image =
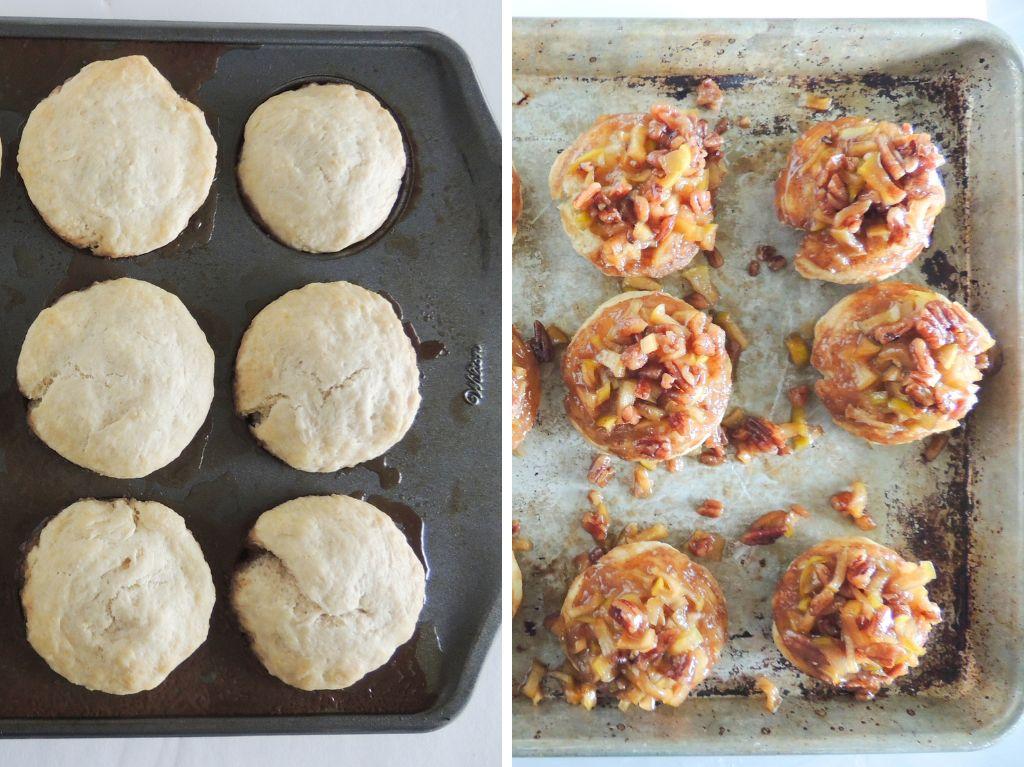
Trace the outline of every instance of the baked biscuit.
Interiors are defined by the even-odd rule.
[[[123,695],[155,688],[206,640],[215,594],[211,574],[200,548],[180,516],[160,503],[121,499],[109,501],[86,499],[72,504],[48,522],[26,556],[21,597],[30,644],[57,674],[88,689]]]
[[[860,117],[846,117],[833,121],[817,123],[800,136],[794,144],[775,185],[775,202],[779,220],[808,231],[793,262],[798,272],[806,277],[844,284],[880,281],[897,273],[912,262],[928,244],[936,216],[945,205],[945,193],[937,169],[945,161],[928,134],[914,132],[909,124],[902,125]]]
[[[214,355],[201,328],[176,296],[148,282],[127,278],[97,283],[83,290],[67,294],[39,314],[28,330],[18,361],[17,378],[20,391],[28,400],[28,423],[39,438],[67,460],[106,476],[125,479],[145,476],[170,463],[184,450],[206,419],[213,396]]]
[[[332,472],[380,456],[400,440],[411,426],[420,402],[418,369],[415,351],[390,303],[379,295],[347,282],[315,283],[291,291],[268,305],[255,317],[243,337],[236,361],[235,392],[236,411],[249,421],[252,433],[268,451],[295,468],[312,472]]]
[[[106,257],[127,257],[149,252],[176,239],[208,196],[216,168],[216,145],[201,110],[177,94],[171,85],[145,57],[138,55],[89,64],[35,107],[26,122],[18,152],[18,167],[31,201],[51,229],[68,243]]]
[[[608,276],[641,275],[658,278],[687,266],[700,250],[713,251],[718,227],[714,220],[714,198],[725,172],[722,150],[724,141],[698,114],[659,103],[646,113],[604,115],[557,157],[549,173],[549,190],[560,211],[562,223],[576,250]]]
[[[241,189],[262,225],[278,240],[293,248],[312,253],[337,252],[368,237],[383,224],[397,201],[407,161],[401,133],[393,116],[370,94],[346,84],[311,84],[270,97],[253,112],[246,124],[238,171]]]
[[[920,664],[932,627],[941,621],[941,609],[929,599],[926,585],[937,576],[931,562],[911,563],[892,550],[861,536],[827,540],[814,546],[796,558],[782,576],[773,597],[773,638],[781,653],[801,671],[837,687],[854,692],[859,698],[870,699],[882,688]]]
[[[425,572],[419,559],[390,518],[369,504],[347,496],[303,496],[262,513],[249,534],[249,543],[256,551],[234,574],[231,598],[241,626],[250,639],[254,652],[271,674],[290,685],[305,690],[346,688],[388,661],[396,649],[411,638],[425,597]]]
[[[626,460],[666,460],[687,454],[718,433],[732,386],[732,365],[726,350],[725,332],[704,314],[682,300],[661,292],[633,291],[616,296],[599,307],[574,335],[562,358],[562,378],[567,388],[565,408],[571,422],[587,441]]]
[[[899,282],[886,282],[860,290],[842,299],[816,323],[811,363],[823,376],[814,389],[838,426],[869,441],[881,444],[902,444],[955,428],[977,402],[978,383],[991,363],[989,353],[995,343],[983,325],[958,304],[925,287]]]
[[[540,369],[537,359],[530,347],[523,339],[515,326],[512,327],[512,450],[518,449],[526,435],[536,424],[540,401],[541,391]]]
[[[681,705],[695,687],[702,682],[717,661],[729,634],[726,602],[718,583],[709,571],[666,543],[645,541],[615,546],[573,580],[552,630],[560,640],[577,685],[573,697],[584,706],[592,708],[599,690],[618,698],[621,709],[633,704],[650,712],[660,703],[675,707]]]

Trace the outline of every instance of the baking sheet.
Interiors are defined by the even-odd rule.
[[[826,431],[812,448],[793,455],[707,468],[688,458],[679,474],[656,471],[652,498],[630,497],[631,466],[617,460],[616,477],[603,492],[616,527],[665,522],[677,547],[698,527],[723,533],[730,541],[722,562],[709,564],[729,599],[730,640],[711,676],[682,708],[620,712],[611,700],[591,713],[553,699],[535,707],[521,698],[513,701],[513,748],[518,755],[583,754],[826,752],[971,748],[983,746],[1017,719],[1021,704],[1021,578],[1021,321],[1021,99],[1019,54],[992,27],[977,22],[673,21],[516,20],[513,24],[513,158],[523,181],[525,206],[513,252],[513,321],[526,330],[535,318],[573,332],[598,304],[620,291],[619,281],[603,276],[572,250],[547,191],[547,172],[557,154],[602,113],[644,111],[654,102],[678,100],[692,108],[696,83],[710,74],[726,92],[722,113],[734,120],[724,145],[730,169],[717,199],[718,245],[727,262],[712,278],[752,343],[741,359],[731,404],[782,421],[789,419],[788,388],[815,380],[813,370],[798,371],[787,361],[783,338],[794,330],[810,338],[814,321],[852,288],[805,280],[792,269],[750,277],[745,270],[759,244],[771,244],[791,260],[801,235],[775,220],[772,183],[793,140],[817,116],[800,106],[800,94],[810,91],[834,96],[834,107],[822,120],[855,113],[912,124],[932,134],[948,160],[942,171],[949,199],[936,224],[932,246],[897,279],[926,283],[969,306],[1002,343],[1006,361],[1001,373],[984,384],[980,405],[933,464],[921,461],[922,445],[874,447],[835,427],[820,404],[813,400],[807,417]],[[784,661],[770,638],[770,597],[780,573],[797,554],[823,538],[860,532],[830,508],[828,497],[857,478],[868,482],[870,511],[880,525],[868,537],[935,564],[940,576],[930,591],[945,613],[920,667],[872,703],[857,703],[799,674]],[[513,625],[513,676],[521,683],[534,657],[557,666],[563,657],[542,619],[558,610],[574,571],[571,559],[594,545],[578,521],[587,507],[587,469],[594,454],[566,421],[557,364],[543,370],[541,420],[512,466],[513,515],[535,547],[520,557],[526,597]],[[734,542],[758,515],[799,502],[813,512],[789,538],[761,548]],[[775,716],[766,713],[752,681],[762,673],[780,684],[786,698]],[[718,521],[697,516],[694,510],[703,498],[723,499],[727,511]],[[667,291],[682,295],[677,275],[662,280]],[[741,114],[751,117],[750,129],[734,127]]]
[[[499,567],[493,555],[501,530],[498,502],[500,320],[491,310],[500,297],[499,139],[463,53],[449,39],[425,30],[183,25],[0,20],[0,136],[3,142],[0,205],[4,234],[0,255],[0,555],[6,564],[0,578],[0,733],[76,735],[425,730],[448,722],[465,702],[498,622]],[[216,354],[215,396],[208,420],[180,458],[145,479],[123,481],[100,477],[65,461],[30,434],[14,373],[21,341],[38,312],[66,292],[121,275],[148,280],[178,295],[203,327]],[[18,596],[20,548],[42,521],[79,498],[126,496],[163,502],[181,514],[206,554],[218,593],[208,640],[155,691],[121,697],[87,691],[55,675],[27,644]],[[145,53],[179,91],[203,109],[218,146],[218,170],[209,199],[177,241],[153,253],[130,259],[104,260],[67,246],[48,230],[28,200],[15,166],[20,131],[32,107],[90,60]],[[262,511],[296,496],[326,493],[361,494],[394,518],[428,565],[427,600],[415,635],[387,664],[347,690],[309,693],[290,688],[269,675],[252,654],[228,607],[228,583],[248,530]],[[344,279],[391,295],[424,342],[421,348],[421,409],[408,435],[382,459],[339,473],[320,475],[293,470],[260,448],[232,409],[232,365],[243,332],[254,315],[282,293],[309,282]],[[234,172],[245,119],[268,96],[307,81],[346,80],[369,90],[396,114],[412,159],[399,204],[379,233],[335,256],[302,254],[277,243],[254,222],[240,198]],[[480,403],[467,402],[467,368],[483,367]]]

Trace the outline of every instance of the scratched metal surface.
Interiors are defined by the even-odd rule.
[[[0,317],[0,690],[0,734],[87,735],[428,730],[448,722],[464,704],[499,618],[500,569],[493,555],[500,536],[500,409],[499,384],[500,210],[499,138],[464,56],[446,37],[422,30],[0,20],[0,135],[4,147],[0,191]],[[178,459],[146,478],[124,481],[102,477],[66,462],[31,434],[13,374],[26,329],[40,310],[68,291],[122,275],[148,280],[175,293],[194,314],[216,353],[215,396],[207,422]],[[21,548],[39,524],[78,498],[125,496],[161,501],[182,514],[211,565],[217,596],[208,640],[155,690],[116,697],[74,686],[53,673],[27,644],[18,596]],[[18,140],[29,111],[53,88],[90,61],[143,52],[205,114],[218,145],[218,169],[209,200],[174,244],[137,258],[105,260],[74,249],[50,233],[28,200],[16,169]],[[267,674],[249,648],[228,606],[228,584],[249,528],[263,511],[296,496],[327,493],[363,494],[394,518],[428,565],[427,600],[415,636],[385,665],[345,691],[304,692],[289,687]],[[254,315],[278,296],[309,281],[346,280],[392,295],[423,339],[449,353],[420,363],[422,404],[410,433],[381,460],[333,474],[311,474],[291,469],[261,448],[232,408],[232,370],[240,338]],[[247,116],[268,96],[304,81],[348,79],[372,92],[393,111],[409,145],[410,168],[397,209],[377,234],[337,255],[308,255],[284,247],[265,234],[243,205],[234,176],[238,150]],[[475,407],[465,400],[467,365],[482,372],[481,403]]]
[[[792,269],[750,277],[745,270],[759,243],[772,244],[791,259],[801,235],[775,220],[771,186],[792,141],[814,118],[798,101],[808,89],[834,96],[829,118],[855,113],[912,124],[933,134],[949,162],[942,171],[949,199],[937,222],[932,245],[899,279],[926,283],[970,306],[1005,347],[1006,367],[984,386],[980,404],[937,462],[923,464],[920,445],[876,448],[835,427],[816,400],[808,415],[826,431],[813,448],[794,455],[708,468],[689,458],[680,473],[656,472],[653,497],[639,501],[629,494],[631,468],[622,461],[605,492],[614,526],[665,522],[679,546],[697,526],[722,533],[731,541],[721,562],[709,564],[729,600],[730,641],[710,677],[681,709],[622,713],[608,700],[590,713],[555,698],[535,707],[519,697],[513,705],[514,749],[518,755],[815,752],[978,748],[1004,730],[1020,712],[1021,660],[1012,647],[1021,641],[1020,231],[1021,227],[1020,62],[1014,50],[987,25],[970,22],[837,22],[516,20],[513,33],[513,158],[523,181],[525,208],[513,250],[512,320],[527,330],[535,317],[573,332],[598,304],[621,289],[572,250],[547,191],[547,173],[558,152],[602,113],[643,110],[665,99],[694,107],[693,87],[709,74],[726,90],[722,115],[751,117],[752,126],[725,134],[729,173],[718,197],[719,246],[727,263],[713,275],[724,308],[732,310],[753,343],[741,359],[731,404],[781,421],[788,418],[787,388],[815,377],[788,364],[782,339],[796,329],[809,337],[816,318],[852,289],[803,279]],[[829,496],[857,478],[868,482],[870,510],[880,525],[869,536],[912,557],[933,560],[940,575],[931,592],[945,614],[920,667],[874,702],[858,703],[800,675],[781,658],[770,637],[770,597],[780,573],[797,554],[822,538],[858,532],[828,506]],[[593,454],[564,416],[558,365],[544,369],[541,420],[511,464],[512,509],[535,548],[520,555],[526,598],[513,626],[513,678],[522,681],[534,656],[557,666],[562,654],[541,621],[558,610],[573,572],[571,558],[594,545],[578,523],[586,505],[586,471]],[[761,512],[803,503],[813,516],[799,522],[793,537],[763,548],[733,542]],[[776,681],[787,695],[777,715],[767,715],[751,683],[761,673]],[[698,517],[693,508],[707,496],[724,500],[727,512],[718,521]],[[670,292],[682,294],[679,276],[662,281]]]

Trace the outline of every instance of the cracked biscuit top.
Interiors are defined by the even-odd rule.
[[[28,419],[31,428],[47,445],[68,460],[103,475],[118,478],[134,478],[148,475],[178,457],[204,423],[213,397],[214,355],[201,328],[176,296],[148,282],[127,278],[96,283],[85,290],[69,293],[40,313],[28,330],[18,361],[17,378],[21,393],[29,400]]]
[[[250,639],[253,651],[271,674],[292,686],[306,690],[346,688],[389,660],[397,648],[412,637],[425,597],[425,570],[401,531],[388,516],[368,503],[344,495],[300,497],[262,513],[249,534],[249,545],[256,552],[236,570],[232,583],[231,598],[239,623]]]
[[[313,283],[292,291],[269,304],[252,321],[241,342],[235,369],[235,401],[237,413],[248,420],[253,434],[268,451],[295,468],[313,472],[333,472],[379,456],[396,444],[411,426],[420,402],[418,369],[415,351],[390,303],[379,295],[351,283]]]
[[[113,694],[129,694],[155,688],[206,640],[215,596],[211,573],[200,548],[180,516],[160,503],[121,499],[110,501],[87,499],[72,504],[48,522],[26,556],[22,599],[29,643],[54,671],[75,684]]]

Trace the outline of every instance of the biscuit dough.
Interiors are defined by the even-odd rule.
[[[32,202],[51,229],[65,241],[101,256],[120,257],[139,255],[166,245],[179,235],[208,196],[216,168],[216,145],[201,110],[180,96],[144,55],[90,63],[36,106],[25,124],[18,152],[18,168]]]
[[[419,560],[392,519],[369,504],[347,496],[303,496],[261,514],[250,533],[248,543],[259,551],[235,572],[231,598],[241,626],[251,640],[253,650],[270,673],[290,685],[305,690],[346,688],[388,661],[396,649],[411,638],[425,598],[425,572]]]
[[[110,501],[87,499],[72,504],[46,524],[27,556],[21,596],[29,643],[57,674],[88,689],[121,695],[155,688],[206,640],[215,594],[211,574],[200,548],[180,516],[160,503],[121,499]]]
[[[28,330],[18,361],[17,378],[20,391],[29,400],[28,423],[39,438],[67,460],[106,476],[125,479],[145,476],[170,463],[184,450],[206,419],[213,396],[214,355],[201,328],[176,296],[145,281],[124,278],[95,284],[84,290],[67,294],[39,314]]]
[[[313,472],[332,472],[380,456],[400,440],[411,426],[420,402],[418,369],[415,351],[390,303],[379,295],[348,282],[313,283],[287,293],[264,308],[252,321],[242,340],[236,362],[235,391],[237,412],[249,420],[252,432],[268,451],[295,468]]]
[[[271,97],[253,112],[246,124],[237,175],[243,192],[264,227],[285,245],[311,253],[336,252],[373,234],[384,222],[396,203],[407,163],[402,136],[394,117],[370,94],[346,84],[312,84]]]

